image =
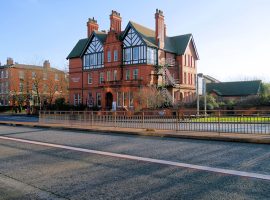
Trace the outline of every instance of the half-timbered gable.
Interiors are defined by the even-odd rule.
[[[87,69],[100,68],[104,66],[104,52],[103,45],[97,36],[93,35],[93,36],[90,43],[83,56],[83,69]]]
[[[142,41],[141,37],[134,28],[130,27],[129,26],[127,33],[124,38],[123,41],[123,63],[126,64],[131,64],[146,63],[146,49],[147,47],[143,40]]]

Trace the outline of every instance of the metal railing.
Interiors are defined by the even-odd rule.
[[[118,112],[96,111],[40,111],[39,123],[49,123],[64,124],[70,126],[76,125],[87,126],[99,126],[129,128],[158,129],[163,130],[186,131],[218,132],[231,133],[251,133],[270,134],[270,111],[212,111],[212,113],[208,113],[207,116],[203,115],[196,115],[195,109],[190,111],[149,111],[133,113],[135,112]]]

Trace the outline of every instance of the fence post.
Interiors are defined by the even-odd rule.
[[[180,130],[178,129],[179,123],[179,111],[177,111],[177,115],[175,116],[177,116],[176,123],[176,131]]]
[[[115,110],[114,115],[114,126],[116,129],[116,118],[117,112]]]
[[[93,125],[93,119],[94,115],[93,114],[93,110],[91,113],[91,128]]]
[[[218,116],[218,131],[220,137],[220,111],[219,109]]]
[[[142,113],[142,128],[144,128],[144,110]]]

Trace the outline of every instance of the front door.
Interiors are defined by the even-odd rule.
[[[113,96],[111,92],[107,92],[106,95],[106,110],[111,110],[112,108]]]

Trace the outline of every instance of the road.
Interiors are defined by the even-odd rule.
[[[265,145],[209,141],[174,139],[100,133],[77,132],[35,128],[0,126],[0,199],[75,199],[183,199],[270,199],[270,145]]]

